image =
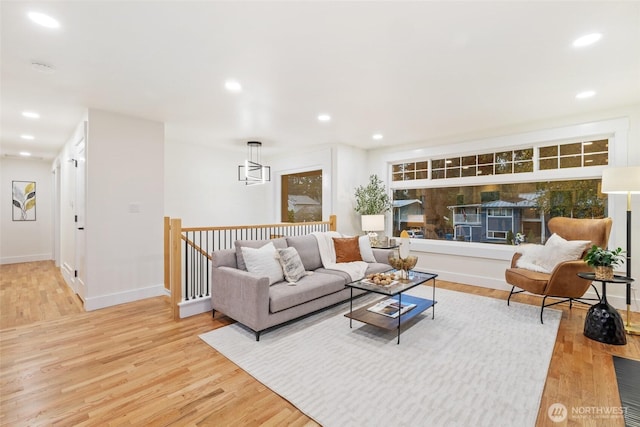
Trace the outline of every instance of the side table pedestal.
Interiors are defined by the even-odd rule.
[[[629,284],[635,280],[632,278],[615,275],[614,277],[606,279],[596,278],[594,273],[580,272],[576,274],[585,280],[598,281],[602,283],[602,294],[600,302],[590,307],[585,318],[584,335],[589,338],[606,344],[621,345],[627,344],[625,330],[625,326],[621,316],[618,311],[607,302],[607,284]]]
[[[590,307],[586,316],[584,327],[584,335],[589,338],[606,344],[623,345],[627,343],[623,321],[620,315],[616,309],[606,302],[600,302]]]

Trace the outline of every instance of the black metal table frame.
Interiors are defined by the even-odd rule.
[[[409,314],[413,317],[432,307],[432,319],[435,319],[435,280],[438,275],[431,273],[426,273],[411,271],[410,274],[420,279],[411,281],[410,286],[402,287],[396,293],[393,288],[389,288],[370,286],[365,286],[361,285],[361,281],[354,282],[347,285],[351,288],[350,303],[350,310],[349,314],[350,324],[350,328],[352,328],[353,316],[353,290],[358,289],[390,297],[398,296],[398,301],[400,309],[398,316],[397,331],[397,344],[400,344],[400,339],[402,320],[407,318]],[[415,308],[403,314],[401,309],[402,305],[402,293],[420,285],[432,279],[432,303],[427,305],[421,309]]]
[[[625,328],[620,313],[607,302],[606,287],[607,283],[628,284],[635,280],[629,277],[617,275],[610,279],[606,279],[596,278],[594,273],[580,272],[578,276],[586,280],[597,281],[601,282],[602,288],[602,295],[599,303],[592,306],[587,313],[585,320],[585,324],[584,335],[591,339],[608,344],[621,345],[626,344]],[[591,331],[589,325],[590,318],[596,309],[605,310],[611,317],[611,322],[617,326],[615,332],[622,332],[621,337],[610,337],[603,341],[596,336],[594,331]],[[622,329],[619,331],[617,329]]]

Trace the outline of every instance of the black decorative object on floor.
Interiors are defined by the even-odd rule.
[[[623,321],[616,309],[609,304],[605,301],[591,306],[586,316],[584,328],[584,335],[591,339],[607,344],[624,345],[627,343]]]
[[[625,423],[626,427],[640,427],[640,361],[613,356],[614,367],[617,379],[621,402],[622,407],[625,408]]]
[[[633,282],[634,278],[616,275],[612,278],[608,279],[596,279],[594,273],[578,272],[578,276],[586,280],[596,280],[601,282],[602,290],[602,296],[600,302],[594,305],[589,309],[585,320],[584,331],[584,335],[591,339],[607,344],[620,345],[625,345],[627,342],[624,325],[621,317],[617,310],[607,302],[607,294],[606,289],[608,283],[615,284],[625,284]]]

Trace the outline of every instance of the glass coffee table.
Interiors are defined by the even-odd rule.
[[[409,271],[409,279],[395,281],[394,285],[382,286],[374,284],[364,279],[350,283],[346,286],[351,287],[350,312],[344,315],[350,319],[350,327],[352,328],[352,322],[355,320],[388,330],[392,330],[397,329],[397,344],[399,344],[402,325],[426,310],[432,307],[432,319],[435,318],[435,278],[439,275],[428,273]],[[416,305],[405,312],[399,311],[398,317],[392,317],[369,310],[384,299],[353,310],[353,290],[358,289],[373,293],[384,295],[388,298],[396,299],[400,307],[404,304]],[[432,281],[432,300],[402,294],[405,292],[430,280]]]

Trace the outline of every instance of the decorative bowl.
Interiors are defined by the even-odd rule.
[[[402,258],[392,253],[388,258],[389,264],[399,272],[400,278],[405,279],[408,277],[407,272],[415,267],[417,263],[418,258],[415,256],[409,256],[405,258]]]

